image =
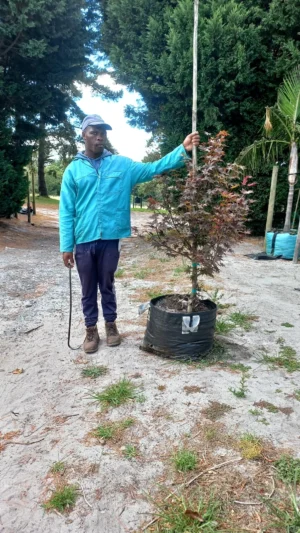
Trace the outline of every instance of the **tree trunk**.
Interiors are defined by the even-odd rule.
[[[294,230],[295,222],[298,210],[299,203],[300,197],[300,188],[298,191],[298,195],[295,208],[293,219],[292,226],[292,228],[290,229]]]
[[[294,188],[297,176],[298,166],[298,151],[296,142],[293,141],[291,145],[290,159],[289,164],[289,173],[288,177],[289,183],[289,191],[287,204],[285,222],[283,232],[286,233],[290,232],[291,226],[292,208],[293,206]]]
[[[35,191],[35,187],[34,172],[32,164],[31,165],[31,169],[32,187],[32,199],[33,215],[36,215],[36,206]]]
[[[300,250],[300,218],[299,216],[299,220],[298,231],[297,238],[295,247],[293,259],[293,263],[297,264]]]
[[[45,178],[45,158],[46,138],[45,123],[44,118],[41,114],[40,121],[40,132],[41,136],[39,141],[38,160],[38,179],[39,195],[48,197],[48,193]]]

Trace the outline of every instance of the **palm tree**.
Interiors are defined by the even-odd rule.
[[[257,168],[262,161],[276,162],[281,154],[288,148],[290,153],[288,172],[289,190],[284,227],[282,232],[289,233],[291,228],[291,220],[295,185],[298,171],[298,151],[300,140],[300,65],[284,78],[283,82],[278,91],[277,103],[272,107],[266,107],[266,117],[264,127],[265,136],[243,150],[238,158],[238,162],[253,169]]]

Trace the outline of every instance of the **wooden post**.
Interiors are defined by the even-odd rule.
[[[276,195],[277,180],[278,174],[278,169],[279,169],[278,165],[274,165],[273,167],[272,174],[270,191],[268,209],[267,219],[266,226],[266,233],[272,230],[273,220],[274,211],[274,207]]]
[[[198,24],[199,4],[199,0],[194,0],[194,24],[193,47],[193,97],[192,120],[192,130],[193,132],[197,130],[197,88],[198,66]],[[197,147],[193,145],[193,172],[195,176],[197,165]]]
[[[293,259],[293,263],[297,264],[300,250],[300,218],[299,216],[299,221],[297,237],[294,253]]]

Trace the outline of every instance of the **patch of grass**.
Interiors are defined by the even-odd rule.
[[[158,385],[157,388],[159,391],[164,391],[166,389],[166,385]]]
[[[285,483],[296,484],[300,483],[300,459],[296,459],[289,455],[284,455],[279,458],[274,464],[277,471],[277,475],[278,479],[279,479]]]
[[[106,424],[104,425],[99,426],[93,431],[93,435],[98,438],[101,438],[107,440],[112,438],[115,432],[115,429],[113,424]]]
[[[277,389],[276,388],[275,393],[281,393],[282,391],[282,389]]]
[[[295,390],[292,396],[298,401],[300,402],[300,389],[296,389],[298,390]]]
[[[215,339],[213,345],[212,349],[209,351],[205,357],[197,363],[197,368],[201,368],[209,366],[216,364],[221,361],[224,361],[226,358],[228,353],[228,349],[227,348],[224,344],[219,341]]]
[[[219,288],[217,288],[212,291],[214,292],[209,293],[209,299],[213,301],[218,307],[220,307],[220,303],[223,297],[224,297],[224,293],[221,292]]]
[[[177,471],[181,472],[185,472],[196,469],[195,468],[197,463],[197,455],[192,451],[185,449],[181,449],[176,452],[173,457],[173,463]]]
[[[261,417],[263,418],[258,418],[257,421],[265,425],[270,425],[268,421],[267,421],[265,417]]]
[[[120,424],[123,430],[124,429],[125,429],[132,426],[134,423],[135,422],[134,419],[128,418],[130,419],[126,419]]]
[[[63,473],[65,470],[65,466],[64,462],[60,461],[56,461],[52,466],[50,470],[50,472],[54,474],[57,473]]]
[[[117,268],[119,269],[115,272],[114,276],[115,278],[119,278],[123,277],[124,273],[125,273],[125,269],[121,268]]]
[[[295,326],[287,322],[284,323],[282,323],[281,326],[288,328],[292,328]]]
[[[202,414],[207,418],[212,421],[215,421],[219,419],[232,409],[229,405],[225,404],[215,401],[210,401],[210,405],[206,408],[202,409]]]
[[[273,404],[269,402],[264,402],[264,406],[263,406],[268,412],[273,413],[277,413],[279,412],[279,408],[277,407]]]
[[[90,378],[95,379],[99,377],[108,373],[108,368],[104,366],[100,365],[99,366],[93,365],[95,366],[90,366],[83,369],[81,373],[82,377]]]
[[[44,197],[36,195],[35,197],[36,203],[37,204],[44,204],[49,205],[58,206],[59,202],[59,199],[48,197]]]
[[[247,433],[241,437],[239,441],[239,446],[241,453],[242,457],[246,459],[258,459],[261,455],[263,448],[263,447],[259,439],[255,436],[249,433]]]
[[[262,411],[258,409],[250,409],[249,412],[251,414],[256,417],[257,417],[257,422],[261,423],[265,425],[269,425],[269,423],[266,419],[266,418],[262,416]]]
[[[238,398],[244,398],[246,397],[246,393],[248,390],[246,384],[246,382],[249,376],[248,375],[246,372],[243,372],[241,377],[239,390],[231,387],[230,386],[229,391],[233,394]]]
[[[197,361],[191,359],[179,360],[169,360],[174,364],[179,364],[188,365],[193,367],[197,369],[203,369],[209,366],[215,365],[219,363],[223,363],[227,361],[227,357],[228,351],[227,346],[221,342],[215,339],[212,348],[207,354]]]
[[[150,269],[142,269],[134,273],[134,277],[137,279],[145,279],[150,273]]]
[[[147,290],[147,294],[151,300],[152,299],[153,299],[163,295],[162,291],[157,290],[153,289],[148,291]]]
[[[78,487],[74,485],[66,485],[62,488],[58,489],[54,491],[49,501],[42,505],[47,510],[52,510],[54,509],[60,512],[64,512],[73,508],[76,502],[78,495],[77,490],[78,492]]]
[[[205,429],[204,434],[204,438],[208,441],[212,441],[216,438],[218,433],[215,427],[209,427]]]
[[[228,367],[233,370],[237,370],[245,373],[249,370],[251,370],[251,367],[245,365],[241,363],[230,363],[229,362]]]
[[[187,268],[189,267],[185,266],[179,266],[174,269],[173,274],[175,276],[179,276],[184,273],[187,273]]]
[[[128,459],[131,459],[137,456],[138,455],[138,451],[136,446],[130,444],[126,444],[123,451],[123,455]]]
[[[300,362],[297,358],[297,354],[295,349],[290,346],[285,345],[285,342],[283,338],[279,337],[276,342],[280,346],[278,356],[270,356],[263,353],[262,359],[264,363],[270,364],[274,368],[278,367],[283,368],[291,373],[300,370]]]
[[[114,438],[114,437],[125,429],[129,427],[134,424],[134,419],[126,419],[124,420],[119,422],[109,423],[104,424],[97,427],[92,433],[95,437],[107,440]]]
[[[217,305],[218,309],[218,310],[222,310],[227,309],[230,307],[234,306],[236,304],[232,304],[226,303],[228,304],[223,304],[221,301],[224,296],[224,293],[222,293],[221,294],[220,289],[216,288],[213,292],[208,292],[206,291],[208,295],[210,300],[212,301]]]
[[[300,510],[296,495],[292,492],[290,496],[290,503],[288,506],[284,501],[283,505],[281,501],[279,506],[274,503],[270,501],[265,501],[266,504],[271,515],[274,516],[275,520],[271,525],[275,528],[275,531],[287,533],[299,533],[300,529]]]
[[[259,416],[263,413],[260,410],[256,409],[249,409],[249,413],[253,415],[254,416]]]
[[[246,331],[250,330],[252,326],[252,322],[257,319],[257,317],[253,315],[245,313],[239,312],[238,311],[233,313],[229,314],[229,319],[234,325],[242,328]]]
[[[235,328],[235,325],[227,320],[223,319],[218,319],[216,322],[215,328],[215,332],[218,334],[226,334],[228,333]]]
[[[169,503],[160,505],[157,510],[158,522],[155,527],[154,531],[158,533],[196,533],[200,532],[207,533],[216,533],[220,531],[218,527],[218,520],[220,516],[221,504],[212,497],[206,503],[203,499],[195,500],[187,500],[183,495],[182,497],[174,499]]]
[[[91,393],[90,397],[96,401],[106,406],[118,407],[122,404],[128,402],[126,401],[137,399],[136,387],[135,384],[125,378],[123,378],[118,382],[107,387],[103,392],[97,393]]]

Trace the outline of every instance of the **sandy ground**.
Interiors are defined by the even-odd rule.
[[[209,285],[225,294],[221,301],[237,305],[231,308],[258,316],[249,333],[238,327],[222,341],[228,346],[230,360],[250,366],[246,397],[240,400],[231,393],[228,387],[239,388],[241,373],[221,364],[198,368],[176,363],[146,354],[139,349],[146,323],[146,315],[138,316],[138,305],[148,300],[144,292],[157,287],[179,291],[188,285],[184,273],[170,278],[169,270],[174,263],[167,262],[138,238],[124,239],[120,266],[124,275],[116,280],[119,320],[123,341],[119,348],[107,348],[103,339],[98,353],[88,357],[79,349],[72,352],[67,346],[68,310],[68,272],[63,266],[58,250],[57,211],[46,207],[30,226],[22,216],[18,221],[0,221],[0,327],[1,341],[0,364],[1,397],[0,402],[0,531],[7,533],[84,533],[120,533],[142,531],[143,526],[153,518],[153,506],[149,498],[163,481],[168,487],[177,481],[169,459],[173,450],[185,443],[203,453],[204,443],[196,439],[189,441],[196,428],[211,422],[202,411],[215,400],[232,408],[221,419],[227,434],[238,435],[248,432],[269,440],[277,448],[287,448],[300,457],[300,404],[293,393],[300,388],[299,372],[289,373],[282,369],[272,369],[260,360],[262,352],[277,355],[279,336],[299,353],[300,339],[299,315],[300,266],[286,261],[262,262],[247,258],[244,254],[262,250],[260,241],[251,240],[241,245],[227,258],[219,276]],[[49,498],[57,480],[49,471],[57,460],[66,463],[66,480],[79,486],[79,496],[74,510],[64,515],[44,511],[41,504]],[[142,395],[142,402],[132,401],[120,407],[103,411],[89,397],[90,391],[101,391],[124,376],[132,380]],[[102,422],[122,420],[131,417],[136,421],[117,442],[100,442],[89,434]],[[84,329],[80,304],[80,289],[77,273],[73,271],[73,298],[72,345],[77,346],[83,341]],[[92,380],[81,377],[81,370],[89,363],[107,365],[108,375]],[[239,457],[239,452],[225,445],[215,448],[213,462],[217,463]],[[248,412],[260,400],[274,404],[284,412],[263,410],[264,423]],[[136,445],[139,455],[130,461],[123,454],[125,444]],[[146,214],[134,213],[132,223],[139,226],[145,223]],[[102,340],[104,331],[102,320],[99,325]],[[137,273],[144,269],[146,273],[143,280]],[[295,327],[285,328],[282,323],[289,323]],[[23,373],[12,373],[19,368]]]

